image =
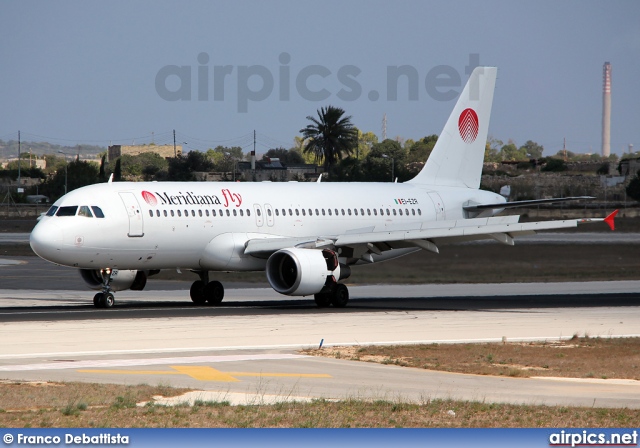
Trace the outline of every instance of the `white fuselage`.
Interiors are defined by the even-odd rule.
[[[266,259],[243,254],[247,240],[261,238],[327,237],[355,233],[424,229],[438,225],[438,221],[465,219],[462,206],[469,203],[497,203],[505,199],[491,192],[466,188],[389,183],[240,183],[162,182],[141,183],[115,182],[92,185],[70,192],[55,203],[47,216],[43,216],[31,234],[31,246],[39,256],[57,264],[84,269],[113,269],[144,270],[176,268],[213,271],[248,271],[265,269]],[[392,258],[403,253],[390,251],[383,257],[378,257],[376,261]],[[103,213],[103,218],[97,217],[96,207]]]

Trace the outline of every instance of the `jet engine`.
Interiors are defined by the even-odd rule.
[[[325,286],[340,280],[341,267],[336,252],[327,249],[323,250],[296,248],[286,248],[272,254],[267,261],[266,269],[267,279],[274,290],[284,295],[301,296],[311,295],[321,292]]]
[[[113,291],[118,291],[130,289],[138,291],[143,289],[145,286],[147,281],[148,273],[144,271],[128,270],[116,270],[112,270],[110,286]],[[91,289],[102,290],[103,282],[100,270],[81,269],[80,272],[82,278]]]

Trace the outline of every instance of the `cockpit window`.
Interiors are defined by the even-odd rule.
[[[51,206],[49,210],[47,211],[46,216],[54,216],[59,207],[56,206]]]
[[[60,207],[56,214],[56,216],[75,216],[78,208],[78,206],[63,206],[65,207]]]
[[[79,216],[80,216],[92,218],[93,216],[88,206],[82,206],[79,208],[78,215]]]
[[[96,206],[91,206],[91,208],[97,218],[103,218],[105,217],[100,207]]]

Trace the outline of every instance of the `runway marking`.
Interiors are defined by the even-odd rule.
[[[103,367],[120,367],[175,364],[189,364],[227,362],[268,360],[291,360],[295,359],[308,358],[308,356],[292,354],[244,354],[242,355],[223,355],[184,357],[160,358],[136,359],[115,359],[95,360],[51,362],[34,364],[14,365],[0,365],[0,372],[5,371],[11,372],[16,371],[55,370]]]
[[[82,373],[113,374],[134,375],[186,375],[200,381],[225,382],[237,382],[242,381],[235,377],[284,377],[307,378],[331,378],[330,374],[312,374],[290,373],[241,372],[223,372],[208,366],[169,366],[175,370],[170,371],[150,370],[107,370],[103,369],[97,370],[91,370],[85,369],[76,371]]]

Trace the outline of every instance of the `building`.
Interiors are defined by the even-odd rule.
[[[115,145],[109,146],[107,155],[108,161],[113,161],[122,156],[123,155],[129,155],[133,156],[149,152],[158,154],[165,158],[171,158],[182,154],[182,145],[176,145],[174,150],[174,145],[156,145],[152,144],[150,145]]]
[[[286,165],[282,163],[276,158],[272,158],[265,161],[255,161],[255,170],[251,170],[251,162],[237,162],[237,171],[241,180],[258,182],[265,181],[283,182],[290,181],[310,181],[317,180],[321,172],[318,166],[314,164],[292,164]]]

